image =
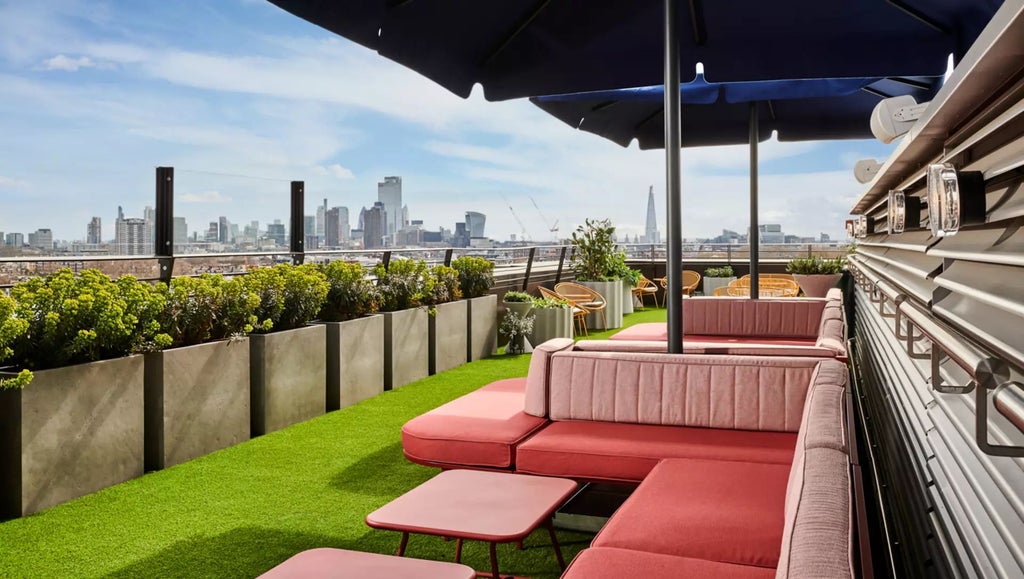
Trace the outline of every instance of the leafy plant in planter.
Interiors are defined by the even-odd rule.
[[[487,294],[493,286],[494,282],[493,275],[494,263],[484,258],[469,256],[463,256],[452,261],[452,266],[458,273],[458,280],[463,296],[468,299],[479,297]]]
[[[527,293],[519,291],[507,291],[504,296],[503,301],[510,303],[533,303],[535,299],[534,297]]]
[[[28,330],[28,321],[15,316],[15,301],[4,294],[0,293],[0,364],[12,356],[14,352],[11,345]],[[23,388],[32,380],[32,373],[27,370],[22,370],[15,378],[0,379],[0,389],[18,389]]]
[[[827,275],[840,274],[845,264],[845,258],[840,258],[828,259],[816,256],[808,258],[795,258],[789,261],[786,268],[788,273],[802,275]]]
[[[38,277],[14,286],[10,293],[16,303],[15,316],[28,322],[26,332],[14,339],[12,361],[16,366],[30,370],[41,370],[121,357],[134,353],[156,350],[171,345],[171,337],[161,331],[159,317],[165,306],[166,298],[158,289],[131,276],[124,276],[115,281],[98,270],[88,269],[76,275],[67,267],[45,277]]]
[[[730,266],[726,265],[721,267],[713,267],[705,269],[704,277],[709,278],[726,278],[735,277],[734,269]]]
[[[377,280],[377,287],[381,295],[381,311],[392,312],[416,307],[422,304],[425,297],[426,283],[429,273],[426,263],[421,260],[400,259],[392,260],[386,269],[382,263],[378,263],[372,271]]]
[[[532,298],[533,309],[540,309],[571,308],[571,306],[568,301],[559,298],[541,297]]]
[[[534,322],[533,317],[520,315],[512,311],[508,311],[505,315],[499,328],[500,332],[508,336],[509,340],[506,350],[506,354],[521,354],[525,352],[525,347],[524,338],[532,332]]]
[[[329,285],[327,297],[318,317],[323,321],[336,322],[351,320],[376,312],[380,301],[380,293],[372,281],[367,278],[365,269],[359,263],[340,261],[335,261],[320,267]]]
[[[459,272],[452,267],[438,265],[428,270],[428,274],[424,281],[423,303],[431,306],[460,300],[463,294],[460,288]]]
[[[613,238],[615,228],[609,219],[598,220],[594,219],[586,219],[584,225],[578,227],[571,237],[572,242],[575,248],[572,259],[572,265],[577,281],[608,281],[615,269],[614,257],[615,253],[615,244]]]
[[[296,266],[283,264],[267,268],[261,268],[250,271],[244,278],[246,288],[260,297],[260,303],[256,312],[257,318],[262,321],[253,330],[257,333],[276,332],[299,328],[313,320],[320,311],[329,292],[330,286],[325,276],[312,264]]]
[[[241,278],[227,279],[215,274],[205,274],[197,278],[183,277],[174,278],[168,286],[160,285],[160,290],[165,292],[166,306],[161,317],[163,331],[169,335],[174,347],[188,346],[225,339],[235,336],[252,332],[259,322],[255,313],[260,304],[260,297],[247,288]]]

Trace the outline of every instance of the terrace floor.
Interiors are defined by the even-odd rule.
[[[407,462],[402,453],[399,428],[409,419],[498,379],[526,375],[530,356],[498,355],[425,379],[336,412],[122,484],[28,517],[0,523],[0,577],[254,577],[300,551],[317,547],[332,547],[391,554],[398,548],[399,534],[368,528],[364,522],[365,515],[435,475],[439,471]],[[528,538],[521,552],[512,545],[498,546],[503,572],[536,578],[558,577],[559,570],[543,529]],[[435,537],[415,536],[409,542],[408,557],[451,561],[455,545]],[[592,535],[558,531],[567,561],[589,543]],[[465,563],[477,569],[489,568],[486,544],[468,542],[463,553]],[[649,309],[626,316],[625,325],[665,320],[665,309]],[[591,333],[590,338],[605,338],[614,331]]]

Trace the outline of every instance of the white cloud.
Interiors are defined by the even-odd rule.
[[[89,68],[96,67],[97,63],[87,56],[83,56],[75,58],[66,56],[61,53],[44,61],[40,66],[41,70],[56,71],[75,72],[82,68]]]
[[[0,175],[0,187],[9,188],[26,188],[30,186],[28,182],[7,177]]]
[[[339,164],[330,164],[332,165],[324,166],[318,165],[313,167],[314,172],[319,175],[327,175],[342,180],[348,180],[356,178],[351,170],[342,166]]]
[[[207,192],[191,193],[185,194],[181,196],[181,201],[185,203],[229,203],[233,198],[223,195],[218,191],[205,191]]]

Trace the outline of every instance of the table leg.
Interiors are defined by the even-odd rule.
[[[553,520],[549,519],[546,524],[556,557],[561,570],[565,571],[566,566],[557,538],[553,524]]]
[[[397,556],[403,556],[408,542],[409,536],[409,532],[403,532],[402,535],[399,547],[397,552]]]
[[[454,558],[455,563],[460,563],[461,561],[462,548],[463,544],[463,539],[457,537],[456,541],[455,560]]]
[[[498,566],[496,550],[496,543],[492,542],[490,544],[490,559],[491,565],[492,579],[501,579],[500,576]]]

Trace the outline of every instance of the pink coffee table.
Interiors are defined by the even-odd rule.
[[[559,565],[564,570],[565,564],[551,521],[551,515],[577,490],[577,483],[573,480],[506,473],[465,470],[450,470],[443,472],[368,515],[365,522],[371,527],[402,532],[402,536],[397,555],[403,556],[410,533],[433,535],[457,539],[455,561],[460,563],[462,540],[478,540],[490,543],[491,578],[499,579],[496,543],[519,542],[543,524],[548,530]]]
[[[473,579],[476,574],[471,568],[459,564],[399,557],[331,548],[317,548],[298,553],[265,573],[258,579],[392,579],[396,577],[413,577],[427,579]]]

